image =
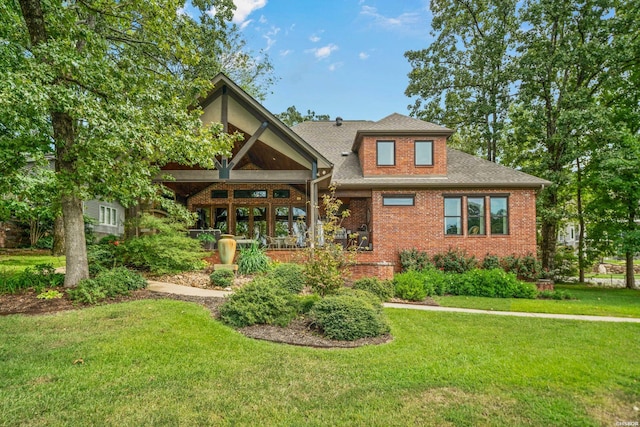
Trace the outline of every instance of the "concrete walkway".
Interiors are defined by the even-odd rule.
[[[561,314],[514,312],[496,311],[435,306],[412,304],[390,303],[383,303],[384,307],[391,308],[420,310],[425,311],[448,312],[478,314],[520,317],[573,320],[605,322],[630,323],[636,323],[640,324],[640,318],[628,318],[604,316],[575,315]],[[174,294],[191,296],[212,297],[225,297],[233,292],[227,291],[211,290],[154,281],[148,281],[149,284],[148,289],[152,291]]]

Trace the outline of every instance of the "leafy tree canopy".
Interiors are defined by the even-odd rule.
[[[307,110],[307,114],[303,115],[299,112],[295,106],[289,106],[285,112],[277,114],[276,115],[281,121],[291,127],[299,123],[306,121],[319,121],[330,120],[330,116],[326,114],[320,114],[316,115],[315,111]]]

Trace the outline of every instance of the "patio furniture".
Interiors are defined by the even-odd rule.
[[[295,248],[296,246],[297,240],[297,236],[293,235],[288,235],[290,236],[285,236],[285,247],[288,248]]]

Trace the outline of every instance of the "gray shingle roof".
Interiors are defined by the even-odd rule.
[[[355,139],[359,133],[370,131],[423,132],[452,133],[451,129],[395,113],[377,122],[367,121],[343,121],[341,127],[332,121],[317,121],[300,123],[292,128],[297,134],[334,164],[332,180],[344,188],[353,187],[474,187],[478,188],[515,187],[536,188],[551,184],[550,182],[451,148],[447,149],[448,160],[446,176],[429,176],[425,175],[364,177],[357,154],[353,151]]]

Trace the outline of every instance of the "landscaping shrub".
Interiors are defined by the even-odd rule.
[[[234,293],[220,308],[221,319],[226,323],[235,327],[243,327],[258,324],[268,324],[286,327],[298,313],[300,303],[296,296],[275,284],[272,280],[261,277],[254,280]]]
[[[299,312],[303,314],[307,314],[313,307],[317,302],[321,300],[320,296],[316,294],[310,294],[308,295],[301,295],[297,296],[298,300],[299,308]]]
[[[98,244],[87,245],[87,253],[90,275],[93,277],[99,273],[113,268],[123,263],[121,250],[119,244],[116,244],[117,240],[113,240],[108,236],[100,240]]]
[[[445,272],[450,272],[463,273],[472,269],[476,266],[477,262],[474,256],[469,256],[462,250],[454,250],[450,248],[447,252],[435,254],[433,257],[433,263],[437,269],[439,269]]]
[[[575,276],[578,274],[578,259],[572,247],[568,246],[558,246],[554,259],[555,271],[552,277],[557,276],[561,278],[565,278]]]
[[[349,264],[349,253],[340,244],[332,243],[326,243],[322,248],[315,248],[307,261],[303,266],[305,282],[314,292],[322,296],[333,293],[338,289],[344,286],[345,280],[345,271],[344,267]]]
[[[370,298],[364,298],[353,295],[341,294],[328,296],[317,302],[308,314],[317,327],[323,331],[326,337],[331,339],[353,341],[361,338],[378,336],[389,332],[390,329],[378,302],[377,306],[371,303]]]
[[[235,276],[234,272],[229,269],[224,268],[214,271],[210,276],[210,280],[213,285],[218,286],[224,288],[230,287],[233,283]]]
[[[276,280],[279,286],[293,294],[299,294],[304,289],[304,281],[303,268],[301,265],[292,263],[284,263],[274,266],[272,269],[268,271],[266,276],[275,280]]]
[[[149,215],[143,215],[140,220],[140,228],[151,230],[152,234],[145,235],[128,240],[123,244],[124,259],[126,264],[141,269],[147,270],[155,274],[168,274],[201,269],[207,264],[202,260],[205,253],[202,249],[199,241],[188,237],[185,232],[183,225],[164,218],[156,218]]]
[[[451,282],[457,274],[452,273],[450,274],[433,268],[422,271],[423,282],[428,295],[445,295],[448,291]]]
[[[375,277],[367,277],[355,281],[353,285],[353,289],[358,289],[368,291],[372,293],[378,297],[382,301],[387,301],[394,297],[394,285],[392,281],[387,280],[383,281]]]
[[[61,286],[64,282],[64,274],[56,273],[52,264],[38,264],[31,268],[27,268],[19,273],[11,272],[4,272],[0,273],[0,294],[14,294],[23,290],[32,289],[38,292],[42,292],[45,288]]]
[[[425,284],[424,275],[420,272],[414,270],[410,270],[403,273],[396,274],[394,278],[394,292],[396,297],[406,300],[413,301],[420,301],[424,300],[428,293]]]
[[[102,271],[94,278],[81,281],[76,288],[68,289],[67,292],[72,300],[84,303],[94,304],[106,298],[111,298],[122,295],[129,295],[131,291],[146,288],[147,284],[146,280],[139,274],[124,267],[118,267],[111,270]]]
[[[376,295],[369,291],[360,289],[356,289],[347,287],[343,287],[336,291],[335,295],[347,295],[351,296],[365,300],[371,304],[376,309],[381,311],[383,307],[382,306],[382,300]]]
[[[522,257],[514,255],[503,257],[501,260],[501,267],[507,272],[515,273],[517,277],[524,280],[535,280],[538,278],[541,271],[541,266],[538,260],[531,254]]]
[[[414,270],[421,271],[431,266],[427,252],[419,251],[413,248],[409,250],[402,250],[399,254],[400,262],[402,271]]]
[[[249,274],[262,273],[267,271],[269,267],[269,262],[270,260],[263,249],[259,248],[258,244],[254,243],[248,248],[241,248],[237,263],[238,265],[238,272],[241,274]]]
[[[534,285],[530,283],[525,283],[517,279],[515,275],[511,273],[507,273],[500,269],[483,270],[475,269],[463,274],[451,274],[447,292],[453,295],[460,295],[505,298],[535,298],[537,292]]]
[[[489,270],[497,268],[501,268],[500,261],[499,257],[496,255],[487,254],[483,260],[482,265],[482,269]]]

